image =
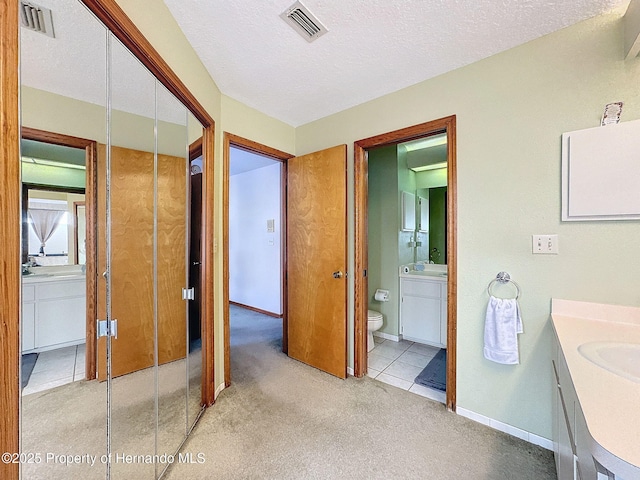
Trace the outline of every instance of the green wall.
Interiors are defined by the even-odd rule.
[[[369,266],[368,273],[369,309],[381,312],[384,317],[384,323],[380,331],[386,333],[394,335],[398,334],[399,289],[398,274],[398,242],[399,208],[397,150],[395,146],[389,146],[375,149],[369,151],[368,211]],[[390,293],[388,302],[380,302],[373,300],[376,288],[388,289]]]
[[[22,162],[22,179],[23,183],[29,183],[41,185],[45,185],[66,187],[85,188],[85,180],[86,174],[85,170],[62,167],[43,165],[39,165]]]
[[[435,247],[439,252],[439,256],[430,254],[428,258],[436,264],[446,264],[446,207],[447,187],[429,188],[429,252]]]
[[[395,336],[399,336],[399,265],[414,263],[414,249],[409,244],[415,233],[402,231],[402,191],[416,193],[416,174],[407,168],[407,153],[402,145],[382,147],[368,151],[368,253],[369,263],[368,267],[369,309],[381,312],[384,316],[384,325],[379,331]],[[374,298],[376,288],[390,290],[389,302],[378,302]]]
[[[548,439],[552,436],[552,394],[550,300],[555,298],[625,305],[638,305],[637,266],[640,262],[640,222],[560,222],[561,133],[598,126],[606,102],[624,101],[623,122],[640,118],[640,59],[624,60],[622,17],[614,14],[593,18],[483,60],[297,128],[296,133],[296,154],[300,155],[338,144],[348,144],[348,174],[353,178],[353,143],[364,138],[455,114],[457,121],[457,289],[457,406]],[[509,272],[522,288],[520,303],[525,332],[519,336],[521,365],[501,365],[485,360],[482,353],[484,316],[487,303],[487,285],[501,269]],[[560,255],[531,255],[531,234],[559,234]],[[354,222],[353,197],[349,197],[349,220]],[[353,296],[353,277],[349,293]],[[353,254],[349,266],[353,271]]]

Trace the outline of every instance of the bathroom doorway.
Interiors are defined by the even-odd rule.
[[[438,399],[444,402],[449,410],[455,411],[456,395],[456,300],[457,296],[456,243],[456,134],[455,115],[359,141],[354,144],[356,222],[355,235],[355,270],[363,274],[355,276],[355,307],[354,374],[360,378],[368,372],[368,311],[384,305],[380,309],[388,308],[391,318],[390,333],[379,335],[379,339],[389,343],[387,355],[399,353],[391,362],[395,363],[402,354],[411,358],[414,364],[430,356],[446,367],[445,396]],[[374,239],[369,223],[370,208],[369,190],[377,187],[368,174],[377,155],[393,155],[396,160],[393,165],[397,179],[400,175],[397,164],[403,163],[403,182],[398,183],[395,192],[399,232],[395,232],[397,261],[388,263],[387,270],[391,269],[383,281],[376,276],[375,269],[380,267],[377,255],[369,262],[369,248],[374,248],[379,239]],[[429,307],[442,321],[426,332],[423,324],[418,324],[418,329],[406,330],[411,311],[408,305],[413,305],[413,311],[422,312]],[[375,301],[370,287],[386,289],[387,284],[395,294],[395,305],[390,307]],[[419,280],[426,280],[433,285],[427,296],[419,292],[407,302],[399,302],[417,285]],[[407,376],[408,372],[396,372],[398,365],[393,371],[403,382],[401,388],[409,389],[413,387]],[[407,270],[406,293],[401,293],[403,282],[403,266]],[[441,224],[427,226],[430,217]],[[381,374],[393,364],[388,364],[382,369]],[[428,174],[417,174],[419,170],[431,172]],[[435,275],[431,278],[426,277],[432,270]],[[422,177],[419,183],[415,179],[418,175]],[[440,358],[436,358],[443,346]],[[405,321],[400,320],[404,312]]]
[[[287,352],[286,290],[285,276],[286,202],[286,162],[292,155],[225,132],[224,141],[224,235],[223,241],[224,255],[224,300],[225,387],[231,385],[231,350],[232,346],[231,331],[245,332],[238,341],[244,344],[251,336],[249,330],[253,327],[270,329],[274,319],[281,319],[281,328],[276,336],[281,338],[281,351]]]

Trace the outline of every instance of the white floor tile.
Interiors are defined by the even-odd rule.
[[[63,369],[60,368],[37,371],[34,370],[29,379],[29,385],[34,384],[43,384],[58,380],[64,378],[69,377],[73,377],[74,372],[72,365],[71,368],[67,368]]]
[[[37,360],[27,385],[23,390],[23,395],[38,392],[76,381],[84,379],[85,375],[85,344],[76,346],[72,346],[40,353]]]
[[[396,346],[396,342],[385,342],[385,343],[375,347],[370,353],[375,353],[376,355],[394,360],[396,359],[406,350]]]
[[[32,385],[30,380],[29,384],[23,390],[22,394],[26,395],[46,390],[73,382],[73,376],[62,378],[57,380],[44,383],[40,383]]]
[[[424,344],[415,343],[410,347],[409,347],[408,351],[418,353],[424,355],[431,356],[431,358],[436,355],[440,348]]]
[[[33,373],[48,371],[58,371],[62,370],[65,371],[69,370],[72,375],[75,364],[75,355],[71,356],[67,355],[57,356],[46,356],[43,358],[39,355],[33,370]]]
[[[367,371],[367,376],[371,378],[376,378],[381,372],[377,370],[371,369],[373,368],[368,368]]]
[[[423,367],[417,367],[397,360],[388,367],[383,370],[383,373],[394,376],[413,383],[415,378],[423,369]]]
[[[376,370],[380,372],[392,364],[394,360],[386,357],[381,356],[377,354],[372,351],[368,355],[368,368]]]
[[[416,394],[442,403],[446,403],[446,396],[445,392],[435,389],[430,388],[414,383],[409,390],[411,392]]]
[[[424,368],[429,362],[433,357],[432,357],[414,352],[409,351],[405,351],[397,360],[414,366]]]
[[[383,373],[380,373],[375,379],[393,386],[400,388],[404,390],[408,390],[412,386],[412,382],[407,381],[394,376]]]

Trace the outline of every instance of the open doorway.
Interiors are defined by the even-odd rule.
[[[22,280],[23,294],[22,343],[22,382],[23,394],[34,393],[78,380],[95,378],[95,301],[95,254],[96,248],[94,230],[96,209],[95,196],[95,166],[97,145],[95,141],[24,127],[21,129],[22,173]],[[46,293],[38,292],[46,287],[53,273],[64,276],[65,298],[56,304],[53,299],[48,299],[47,308],[39,305],[38,298]]]
[[[355,303],[354,374],[359,377],[367,373],[369,311],[372,305],[384,305],[374,294],[377,288],[385,290],[384,285],[370,285],[369,269],[380,267],[378,255],[370,263],[371,233],[369,226],[369,188],[375,185],[369,183],[369,161],[383,153],[396,155],[393,167],[397,173],[399,168],[398,153],[402,148],[405,173],[409,171],[407,150],[421,149],[428,143],[430,153],[443,149],[446,166],[444,186],[434,182],[432,191],[428,182],[419,189],[414,176],[412,189],[408,187],[410,180],[402,189],[399,182],[395,191],[398,221],[396,253],[401,242],[410,256],[401,261],[399,252],[393,267],[397,273],[384,280],[391,283],[396,302],[396,308],[390,308],[393,319],[392,331],[387,338],[403,341],[403,333],[407,338],[404,345],[418,341],[413,353],[421,354],[420,348],[444,347],[446,373],[444,402],[449,410],[455,410],[456,386],[456,301],[457,295],[456,240],[456,134],[455,115],[355,142],[354,147],[356,217],[355,250],[356,272],[363,272],[355,276]],[[428,295],[419,292],[404,305],[404,297],[417,285],[418,277],[426,269],[436,271],[436,276],[420,280],[439,280],[443,286],[434,285]],[[403,332],[403,327],[410,326],[408,319],[413,308],[424,319],[423,311],[427,308],[438,314],[441,322],[434,322],[431,331],[426,331],[422,319],[417,329],[409,327],[409,331]],[[442,206],[432,217],[442,217],[442,232],[434,233],[433,242],[428,236],[428,206],[430,193],[433,193],[434,207]],[[401,292],[404,272],[408,290]],[[418,273],[412,279],[410,272]],[[419,218],[421,207],[424,216]],[[446,273],[440,279],[438,273]],[[430,244],[425,251],[425,243]],[[403,312],[406,318],[402,323]],[[380,281],[377,276],[373,280]]]
[[[236,345],[238,349],[246,345],[252,335],[252,329],[261,330],[260,338],[267,338],[281,346],[282,351],[287,352],[285,255],[286,223],[286,160],[293,156],[240,137],[225,133],[224,161],[224,303],[225,385],[229,386],[231,382],[231,346]],[[232,331],[237,332],[232,341]]]

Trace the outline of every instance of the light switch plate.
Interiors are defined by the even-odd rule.
[[[532,254],[559,254],[558,234],[554,234],[552,235],[532,235]]]

